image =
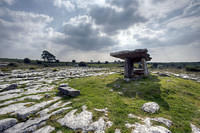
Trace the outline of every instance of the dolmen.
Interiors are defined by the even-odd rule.
[[[68,84],[62,84],[58,87],[59,93],[60,94],[66,96],[75,97],[79,95],[80,95],[80,91],[75,89],[68,86]]]

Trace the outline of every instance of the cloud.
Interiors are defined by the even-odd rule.
[[[1,0],[0,3],[0,5],[4,4],[4,3],[9,5],[13,5],[15,2],[15,0]]]
[[[91,50],[98,51],[109,47],[115,44],[115,43],[112,39],[107,36],[103,35],[98,28],[98,27],[95,26],[90,17],[86,16],[80,16],[73,18],[72,18],[68,21],[70,22],[64,23],[63,29],[63,34],[65,35],[65,39],[57,39],[56,41],[65,45],[67,45],[73,48],[85,51],[89,51]]]
[[[123,0],[125,1],[119,0],[115,0],[117,1],[108,1],[110,2],[106,5],[108,6],[95,6],[91,9],[89,13],[95,21],[96,24],[102,26],[103,31],[109,34],[117,34],[117,31],[126,29],[135,24],[148,21],[144,18],[145,17],[140,16],[137,10],[138,4],[135,0]],[[113,7],[117,7],[118,8],[113,8]],[[121,10],[116,10],[119,9]]]
[[[50,17],[46,15],[41,14],[37,14],[20,11],[15,11],[5,8],[1,8],[3,9],[0,9],[1,14],[0,15],[0,38],[1,42],[0,43],[1,47],[0,52],[0,56],[13,57],[18,57],[29,56],[34,57],[35,54],[33,54],[34,52],[39,53],[45,46],[49,42],[47,38],[50,36],[48,36],[48,32],[46,29],[49,23],[53,21],[53,18]]]
[[[71,1],[67,0],[54,0],[53,4],[55,4],[53,5],[60,8],[63,7],[68,11],[74,11],[75,10],[75,6]]]

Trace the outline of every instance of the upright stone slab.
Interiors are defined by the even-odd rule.
[[[126,58],[125,60],[124,73],[124,77],[127,78],[131,78],[133,71],[133,62],[130,58]]]

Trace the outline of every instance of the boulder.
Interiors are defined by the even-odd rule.
[[[60,94],[68,96],[75,97],[79,95],[80,95],[80,91],[69,87],[59,87],[58,89]]]
[[[17,119],[13,118],[9,118],[1,120],[0,121],[0,132],[1,132],[15,125],[18,121]]]
[[[149,113],[154,113],[158,111],[160,107],[159,106],[157,103],[153,102],[149,102],[144,104],[143,103],[142,110]]]

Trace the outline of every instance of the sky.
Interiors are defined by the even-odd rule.
[[[0,0],[0,58],[20,58],[41,59],[41,54],[43,50],[47,50],[56,56],[56,58],[62,61],[70,61],[74,59],[77,61],[113,61],[118,59],[110,56],[110,52],[113,52],[123,50],[132,50],[142,48],[147,48],[152,58],[152,62],[193,62],[200,61],[200,0]]]

